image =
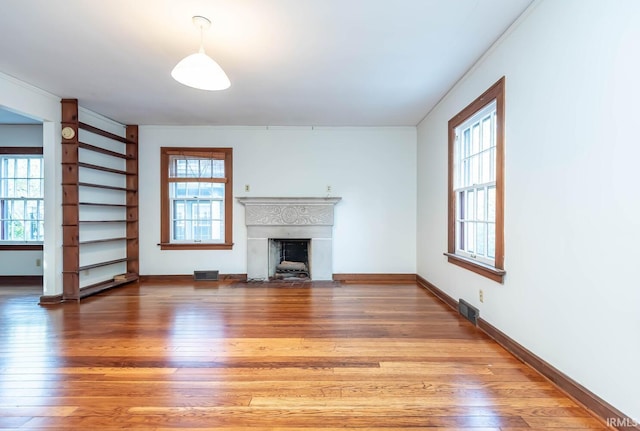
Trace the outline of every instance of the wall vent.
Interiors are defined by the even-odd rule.
[[[194,271],[194,280],[199,281],[217,281],[218,279],[219,271],[217,270],[208,270],[204,271]]]
[[[458,310],[460,314],[468,320],[475,325],[477,325],[477,320],[479,316],[479,310],[464,300],[459,298],[458,306]]]

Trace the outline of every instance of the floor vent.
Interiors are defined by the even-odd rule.
[[[477,320],[479,316],[479,310],[467,302],[462,299],[459,299],[458,306],[458,310],[460,314],[468,320],[475,325],[477,325]]]
[[[206,271],[194,271],[194,280],[199,281],[217,281],[218,279],[219,271],[217,270],[210,270]]]

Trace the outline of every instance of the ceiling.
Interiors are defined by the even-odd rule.
[[[0,71],[63,98],[77,98],[81,106],[125,124],[160,125],[375,126],[415,126],[437,102],[533,1],[529,0],[99,0],[2,0],[0,19]],[[203,15],[212,20],[212,28],[204,33],[204,50],[224,68],[232,83],[228,90],[211,92],[188,88],[172,80],[169,72],[179,60],[199,49],[199,31],[191,24],[192,15]]]

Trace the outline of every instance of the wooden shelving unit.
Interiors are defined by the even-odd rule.
[[[98,292],[137,280],[139,272],[138,213],[138,126],[126,126],[126,138],[79,121],[77,99],[63,99],[62,104],[62,128],[71,128],[74,132],[71,137],[62,139],[63,241],[63,300],[77,300]],[[104,243],[117,243],[124,242],[123,249],[125,258],[109,259],[80,266],[80,259],[83,254],[83,247]],[[83,226],[123,224],[125,233],[109,237],[80,241],[80,227]],[[79,181],[81,170],[99,171],[125,178],[125,187]],[[89,201],[80,201],[81,188],[103,189],[122,194],[122,203],[102,202],[98,199]],[[118,169],[93,163],[88,163],[80,160],[80,149],[99,154],[103,156],[125,160],[126,169]],[[125,144],[124,153],[79,141],[79,130],[84,130],[112,141]],[[125,210],[125,219],[82,219],[82,209],[91,207],[104,208],[105,210],[120,209]],[[114,267],[113,274],[104,280],[81,287],[81,273],[92,269]],[[116,271],[126,262],[126,272]]]

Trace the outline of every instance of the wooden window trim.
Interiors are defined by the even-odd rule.
[[[20,243],[21,244],[15,243],[17,244],[0,244],[0,251],[43,251],[43,244],[41,243],[32,244]]]
[[[504,267],[504,148],[505,126],[505,77],[503,76],[486,91],[448,121],[448,248],[445,254],[449,262],[493,280],[502,283],[506,274]],[[496,215],[495,262],[493,266],[472,260],[455,254],[456,212],[456,198],[454,189],[455,139],[455,129],[493,100],[496,100]]]
[[[42,155],[43,153],[43,147],[4,147],[0,146],[0,154],[24,155],[33,155],[37,154]]]
[[[232,233],[233,211],[233,187],[232,183],[233,173],[232,148],[211,148],[189,147],[161,147],[161,240],[159,244],[161,250],[231,250],[233,246]],[[197,157],[224,157],[225,163],[225,179],[217,178],[205,178],[205,182],[222,182],[226,184],[225,189],[225,243],[171,243],[170,234],[170,214],[169,183],[173,181],[169,176],[169,160],[171,155],[193,155]],[[178,179],[182,182],[191,181],[187,179]]]

